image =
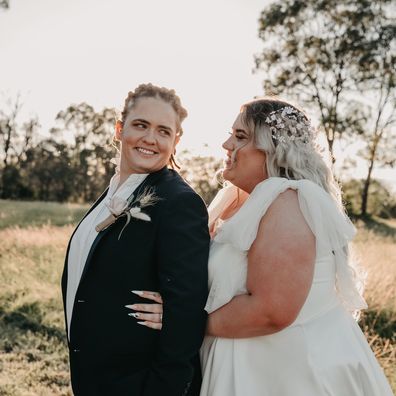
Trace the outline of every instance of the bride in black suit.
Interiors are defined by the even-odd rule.
[[[187,115],[174,91],[148,84],[141,85],[128,94],[121,119],[116,126],[116,139],[120,141],[120,161],[109,186],[93,205],[74,231],[68,246],[62,280],[62,292],[69,349],[72,387],[75,394],[80,396],[91,395],[142,395],[149,396],[198,394],[200,381],[198,352],[204,336],[206,317],[204,308],[208,292],[207,283],[207,268],[209,241],[207,210],[203,201],[179,175],[173,168],[175,148],[182,134],[181,123]],[[130,306],[144,301],[134,290],[153,290],[162,295],[164,316],[161,333],[132,318]]]

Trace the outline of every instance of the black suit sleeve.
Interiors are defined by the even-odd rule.
[[[208,231],[207,210],[201,198],[193,192],[184,192],[166,203],[166,208],[163,213],[158,231],[157,254],[160,290],[163,300],[163,325],[160,336],[157,356],[148,375],[143,392],[144,396],[152,396],[165,395],[174,396],[186,394],[193,377],[194,371],[192,361],[196,360],[204,335],[207,315],[204,310],[208,292],[208,277],[207,272],[210,237]]]

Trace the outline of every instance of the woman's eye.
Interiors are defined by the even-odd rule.
[[[160,134],[164,136],[170,136],[170,132],[167,130],[162,129],[158,131],[160,132]]]
[[[247,138],[246,135],[239,133],[229,132],[227,133],[231,136],[236,136],[234,137],[238,140],[243,140]]]
[[[134,126],[140,129],[145,129],[146,127],[146,125],[142,123],[135,123]]]

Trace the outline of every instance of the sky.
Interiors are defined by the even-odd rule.
[[[198,1],[184,0],[34,0],[11,0],[9,11],[0,11],[0,90],[12,96],[21,91],[26,115],[37,114],[44,131],[53,125],[56,113],[72,103],[88,102],[98,111],[105,107],[114,107],[121,109],[127,93],[141,83],[147,82],[175,89],[190,114],[184,124],[185,133],[179,149],[189,149],[200,154],[211,153],[221,156],[221,144],[230,128],[242,103],[262,93],[260,76],[252,73],[254,66],[254,54],[260,50],[260,42],[258,38],[258,18],[265,1],[251,0],[202,0]]]
[[[80,0],[10,0],[10,10],[0,10],[0,98],[13,97],[20,93],[24,104],[23,117],[38,116],[43,134],[56,124],[54,120],[57,113],[73,103],[87,102],[99,111],[106,107],[121,109],[127,93],[141,83],[147,82],[175,89],[190,114],[183,125],[185,132],[179,145],[179,151],[186,149],[197,155],[213,155],[220,158],[224,156],[221,143],[225,140],[241,104],[264,93],[261,86],[262,72],[254,73],[254,54],[259,53],[262,45],[258,37],[258,18],[269,0]],[[379,170],[377,176],[396,179],[395,171]],[[363,176],[366,168],[361,164],[353,174]]]

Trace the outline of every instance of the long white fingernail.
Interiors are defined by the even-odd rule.
[[[132,316],[135,318],[138,318],[139,316],[139,314],[137,313],[130,313],[127,315]]]
[[[135,290],[130,291],[135,294],[139,295],[139,296],[144,294],[143,291]]]
[[[145,325],[145,322],[136,322],[141,325]]]

